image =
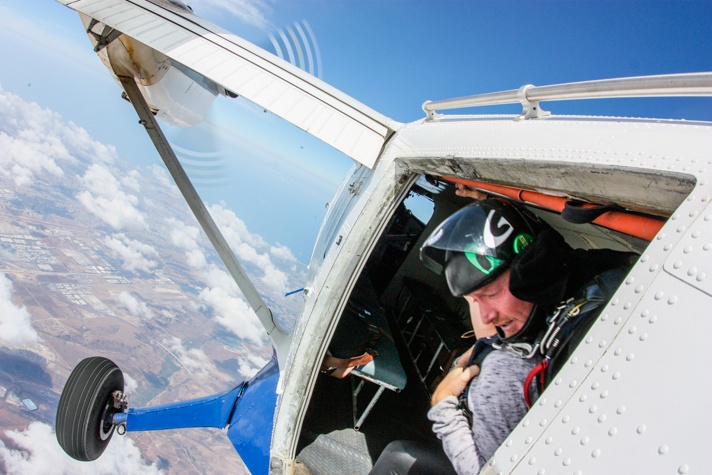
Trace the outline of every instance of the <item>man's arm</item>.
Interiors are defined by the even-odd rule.
[[[444,451],[454,466],[458,474],[477,473],[480,468],[479,457],[469,422],[459,407],[459,401],[458,397],[465,389],[468,382],[479,374],[481,369],[477,366],[465,367],[474,346],[459,358],[453,368],[440,383],[434,392],[431,401],[432,407],[428,414],[428,418],[433,422],[433,430],[443,442]]]
[[[444,398],[428,412],[428,417],[433,423],[433,432],[441,439],[444,451],[448,458],[459,475],[476,474],[481,469],[483,457],[479,454],[470,425],[459,406],[458,398],[452,395]]]
[[[476,474],[526,413],[527,408],[523,398],[523,383],[534,364],[533,360],[524,360],[513,354],[505,351],[493,351],[485,359],[479,375],[470,386],[468,394],[468,404],[473,413],[472,427],[459,407],[458,399],[454,394],[457,388],[455,382],[460,382],[465,372],[457,368],[446,377],[436,391],[433,397],[434,405],[427,415],[433,423],[433,430],[442,441],[444,450],[459,474]]]

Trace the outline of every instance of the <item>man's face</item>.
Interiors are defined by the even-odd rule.
[[[520,300],[513,296],[509,290],[510,271],[508,270],[493,281],[481,288],[465,296],[466,299],[477,303],[479,307],[480,318],[484,324],[492,324],[499,328],[506,337],[510,337],[522,329],[528,318],[533,307],[532,303]]]

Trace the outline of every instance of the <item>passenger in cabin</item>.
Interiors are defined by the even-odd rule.
[[[637,256],[633,254],[608,250],[575,250],[568,246],[561,235],[527,209],[501,199],[486,199],[461,209],[436,228],[421,248],[421,258],[429,267],[443,269],[451,294],[477,303],[482,323],[495,325],[498,335],[480,340],[468,354],[463,356],[434,391],[428,416],[448,458],[458,474],[477,473],[523,417],[531,404],[568,358],[627,273]],[[421,446],[408,441],[396,441],[387,447],[375,465],[372,474],[391,473],[405,474],[430,473],[434,460],[443,460],[438,451],[424,452]]]

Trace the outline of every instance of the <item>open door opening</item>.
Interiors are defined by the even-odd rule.
[[[432,392],[451,366],[452,361],[475,342],[467,301],[450,296],[444,277],[426,268],[419,258],[420,247],[436,226],[451,214],[473,201],[455,195],[455,184],[423,174],[416,182],[405,199],[397,208],[373,250],[355,286],[329,346],[329,353],[340,360],[372,350],[372,360],[353,368],[341,379],[329,375],[334,369],[324,365],[316,384],[302,428],[296,459],[308,467],[312,473],[367,473],[389,441],[401,439],[437,442],[427,417]],[[533,211],[558,230],[573,248],[602,248],[640,252],[647,246],[648,241],[590,224],[573,224],[562,219],[558,213],[531,207]]]

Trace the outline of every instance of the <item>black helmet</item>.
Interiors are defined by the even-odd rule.
[[[491,198],[467,206],[449,217],[436,228],[421,247],[420,256],[426,265],[437,272],[444,271],[450,291],[456,297],[464,296],[491,282],[507,269],[514,258],[527,246],[532,243],[537,235],[548,226],[536,216],[525,208],[498,198]]]

